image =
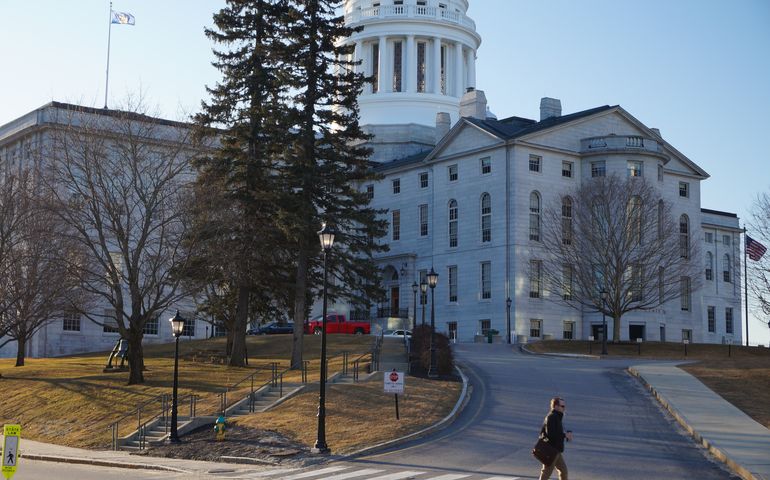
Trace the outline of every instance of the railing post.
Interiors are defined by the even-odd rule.
[[[279,398],[282,398],[283,394],[282,392],[283,388],[283,373],[281,373],[280,376],[280,383],[279,394]]]
[[[308,360],[304,360],[303,362],[302,377],[302,383],[307,383],[308,374],[308,370],[310,361]]]

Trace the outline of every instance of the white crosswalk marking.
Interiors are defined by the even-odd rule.
[[[383,470],[373,469],[364,469],[335,475],[322,478],[325,480],[341,480],[375,474],[383,472]]]
[[[404,471],[370,478],[369,480],[397,480],[409,478],[427,473],[423,471]]]
[[[499,476],[495,476],[493,477],[489,477],[483,480],[518,480],[521,478],[519,477],[515,477]]]
[[[330,467],[312,471],[310,472],[306,472],[284,477],[281,477],[281,480],[297,480],[314,477],[318,476],[332,473],[337,472],[348,469],[348,467],[340,466],[335,467]]]
[[[456,480],[469,477],[472,475],[462,474],[446,474],[437,477],[433,477],[429,479],[425,479],[428,480]]]

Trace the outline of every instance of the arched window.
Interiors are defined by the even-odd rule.
[[[458,205],[455,199],[450,200],[448,205],[449,231],[449,247],[458,247]]]
[[[679,224],[680,236],[680,256],[683,258],[689,258],[690,243],[689,240],[689,220],[687,215],[683,214],[680,218]]]
[[[540,241],[541,225],[540,221],[541,203],[539,194],[535,191],[533,191],[530,196],[530,218],[529,239],[532,241]]]
[[[728,283],[731,282],[731,269],[730,256],[726,253],[723,258],[723,280]]]
[[[713,280],[713,254],[710,252],[706,252],[705,263],[705,272],[706,280]]]
[[[491,197],[489,193],[484,193],[481,197],[481,226],[482,242],[491,242]]]
[[[573,228],[572,223],[573,219],[572,210],[572,199],[568,196],[562,197],[562,241],[563,245],[571,245],[572,239],[572,232]]]

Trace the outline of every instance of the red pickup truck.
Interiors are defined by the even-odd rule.
[[[334,313],[328,313],[326,317],[327,325],[327,333],[332,334],[338,333],[359,335],[370,334],[371,327],[369,322],[347,321],[345,315]],[[306,325],[305,333],[321,334],[323,329],[323,315],[318,315],[310,320]]]

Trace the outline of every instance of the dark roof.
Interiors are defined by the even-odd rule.
[[[709,209],[701,208],[701,212],[703,213],[716,215],[729,217],[733,218],[737,218],[737,214],[733,213],[726,212],[714,210]]]
[[[388,170],[399,167],[415,163],[418,163],[425,159],[430,152],[430,149],[407,157],[405,157],[386,162],[381,163],[377,163],[374,167],[374,171],[379,171]]]
[[[103,108],[95,108],[60,102],[56,101],[52,101],[44,105],[39,109],[50,107],[77,112],[102,115],[145,122],[149,123],[186,128],[190,128],[193,124],[189,123],[164,119],[141,114],[134,112],[111,109]]]
[[[614,108],[614,106],[606,105],[558,117],[550,117],[539,122],[532,120],[519,117],[511,117],[501,120],[488,119],[482,120],[466,117],[466,120],[490,132],[507,140],[509,140],[539,131],[547,129]]]

